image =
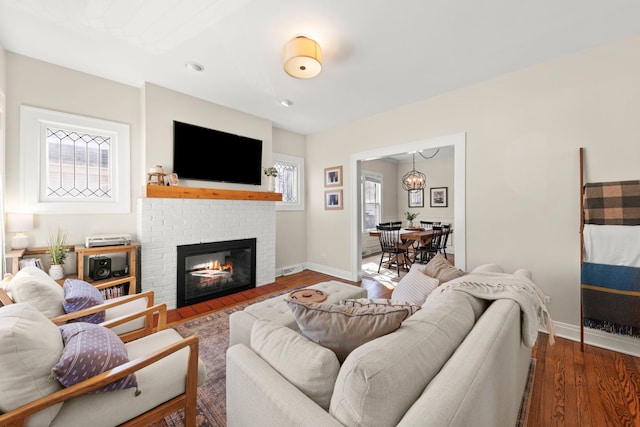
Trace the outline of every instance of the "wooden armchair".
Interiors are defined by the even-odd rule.
[[[158,315],[157,327],[138,339],[125,344],[130,361],[71,386],[45,395],[34,396],[34,400],[0,414],[0,426],[21,426],[36,413],[50,417],[43,423],[39,420],[38,425],[65,426],[146,426],[180,409],[184,409],[186,426],[195,426],[197,386],[205,382],[206,376],[205,369],[198,357],[198,336],[183,338],[173,329],[166,329],[166,304],[160,304],[141,311],[116,318],[102,324],[109,328],[128,323],[135,318]],[[33,333],[37,334],[50,329],[51,322],[29,304],[14,304],[6,307],[0,307],[0,333],[4,337],[17,313],[27,312],[26,317],[35,318],[40,324],[31,327],[41,330]],[[138,386],[136,390],[128,389],[96,394],[87,394],[132,374],[136,375]],[[30,323],[20,320],[20,334],[25,329],[24,325]],[[36,387],[34,393],[40,392],[40,387]],[[0,406],[6,406],[6,402],[0,402]],[[45,374],[49,367],[44,367]],[[30,384],[23,384],[23,388]]]
[[[31,304],[42,312],[56,324],[60,325],[79,318],[104,311],[106,321],[130,313],[134,313],[154,305],[154,291],[146,291],[139,294],[127,295],[107,300],[101,304],[66,314],[63,308],[64,294],[63,288],[45,273],[35,267],[27,267],[13,276],[6,274],[4,282],[8,288],[13,288],[16,292],[13,298],[4,290],[0,288],[0,302],[4,305],[20,302],[26,302]],[[116,327],[114,331],[125,341],[129,341],[145,335],[153,324],[152,317],[148,316]],[[113,282],[109,285],[99,285],[94,287],[99,290],[107,286],[114,286]],[[18,288],[27,286],[28,290],[17,292]],[[12,286],[13,280],[17,280],[21,284]]]

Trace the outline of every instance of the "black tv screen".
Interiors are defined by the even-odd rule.
[[[255,139],[176,121],[174,121],[173,171],[181,179],[260,185],[262,173],[262,141]]]

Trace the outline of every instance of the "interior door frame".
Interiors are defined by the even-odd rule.
[[[466,133],[457,133],[393,146],[380,148],[363,152],[355,153],[350,156],[350,168],[351,172],[350,181],[352,186],[351,197],[351,224],[351,281],[358,281],[362,279],[361,265],[362,261],[361,216],[361,188],[360,181],[362,161],[371,160],[401,153],[415,152],[421,150],[449,146],[453,146],[454,150],[454,213],[453,236],[455,251],[455,266],[466,271]]]

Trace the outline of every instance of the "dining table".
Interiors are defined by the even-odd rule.
[[[420,247],[428,246],[433,237],[434,230],[429,228],[430,229],[420,228],[402,228],[399,233],[399,236],[403,243],[408,243],[412,245],[414,250],[413,261],[417,260],[416,259],[416,250],[418,246],[415,246],[414,243],[418,243]],[[370,230],[369,235],[373,237],[378,237],[380,233],[376,230]],[[449,234],[453,233],[453,229],[449,229]]]

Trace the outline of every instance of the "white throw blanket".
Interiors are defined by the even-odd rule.
[[[429,295],[429,299],[436,298],[446,292],[453,290],[465,292],[475,297],[486,300],[509,299],[515,301],[520,307],[522,314],[522,320],[521,331],[523,343],[529,347],[533,347],[537,339],[539,325],[545,327],[549,333],[549,343],[554,344],[555,327],[549,313],[544,304],[544,293],[529,279],[506,274],[502,275],[472,273],[450,281],[440,286]]]

